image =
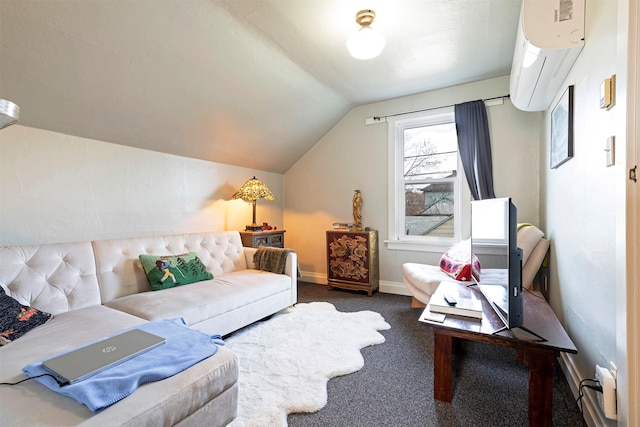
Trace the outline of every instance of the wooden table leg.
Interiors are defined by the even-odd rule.
[[[555,351],[529,349],[527,358],[529,370],[529,402],[528,417],[530,426],[550,427],[552,424],[552,404],[553,382],[553,370]]]
[[[441,334],[434,330],[434,399],[451,403],[452,397],[452,345],[453,337],[449,335]]]

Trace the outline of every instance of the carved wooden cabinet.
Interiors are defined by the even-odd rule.
[[[268,231],[240,231],[242,243],[244,247],[248,247],[257,248],[261,246],[266,246],[284,248],[284,236],[285,230],[270,230]]]
[[[328,230],[326,234],[327,270],[328,286],[331,291],[334,287],[355,290],[365,290],[370,297],[379,285],[378,240],[377,231],[354,231]]]

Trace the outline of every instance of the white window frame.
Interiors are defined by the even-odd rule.
[[[405,216],[404,148],[404,130],[407,129],[455,122],[453,106],[440,109],[398,117],[387,118],[388,124],[388,151],[389,165],[388,188],[389,199],[388,204],[389,236],[386,242],[388,249],[433,252],[443,252],[462,239],[468,237],[470,230],[470,194],[459,155],[456,178],[454,182],[454,237],[422,236],[409,236],[405,234],[404,220]]]

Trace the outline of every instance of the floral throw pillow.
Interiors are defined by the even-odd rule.
[[[190,252],[186,254],[165,256],[141,254],[139,258],[152,290],[158,290],[170,288],[177,286],[213,279],[213,275],[208,271],[195,252]]]
[[[53,317],[50,313],[43,312],[31,307],[23,305],[5,293],[4,289],[0,287],[0,346],[6,345],[22,336],[32,329],[40,325],[45,323]]]
[[[479,261],[475,254],[471,254],[471,244],[470,240],[465,240],[455,245],[442,255],[440,262],[440,266],[441,270],[454,279],[461,281],[472,281],[472,276],[479,282],[481,267]]]

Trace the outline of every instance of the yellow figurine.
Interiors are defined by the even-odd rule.
[[[362,199],[361,191],[356,189],[353,198],[353,208],[354,228],[357,230],[362,230],[362,217],[361,213]]]

